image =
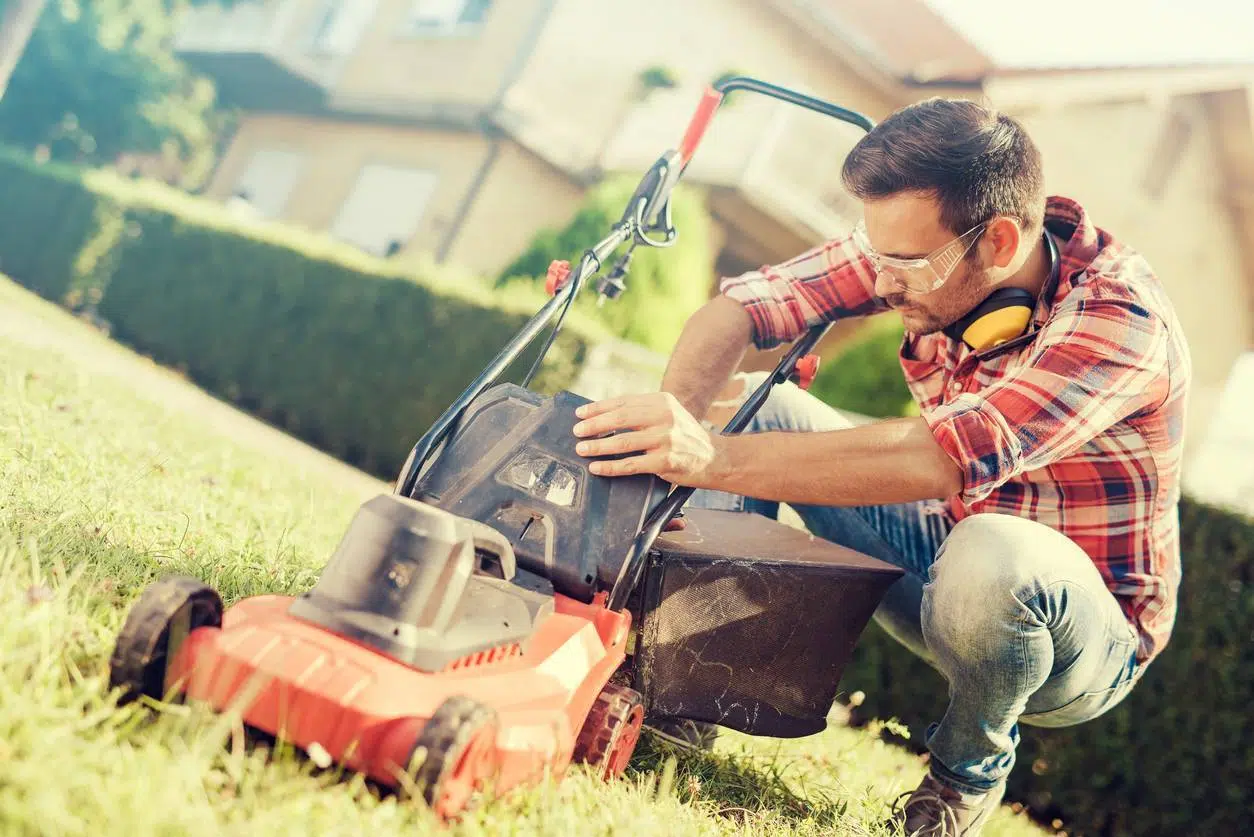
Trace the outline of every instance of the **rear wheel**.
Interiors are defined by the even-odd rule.
[[[573,760],[593,767],[602,779],[609,780],[621,776],[630,761],[639,738],[644,715],[643,699],[634,689],[612,682],[605,687],[597,698],[577,738]]]
[[[425,802],[441,817],[450,817],[462,811],[467,805],[472,794],[492,771],[492,760],[498,726],[497,714],[491,708],[464,696],[454,696],[445,701],[437,710],[418,736],[409,758],[411,773]]]
[[[121,688],[120,703],[127,703],[143,695],[159,700],[165,697],[165,680],[168,662],[173,658],[189,632],[201,627],[220,627],[222,623],[223,603],[218,593],[212,588],[193,578],[176,577],[159,581],[146,588],[132,608],[120,632],[110,659],[110,688]]]

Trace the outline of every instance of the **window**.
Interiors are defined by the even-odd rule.
[[[353,52],[373,17],[377,0],[328,0],[317,18],[312,36],[312,46],[315,51],[332,55],[347,55]]]
[[[296,151],[277,149],[261,149],[253,153],[244,171],[237,182],[232,196],[235,200],[246,204],[264,217],[275,218],[281,216],[290,196],[298,181],[305,162],[305,154]]]
[[[477,27],[483,22],[491,5],[491,0],[414,0],[409,17],[409,27],[412,32],[420,34],[443,34],[454,33]]]
[[[437,182],[437,175],[432,171],[381,164],[367,164],[362,169],[332,225],[331,231],[333,235],[375,255],[386,257],[400,249],[417,231]]]

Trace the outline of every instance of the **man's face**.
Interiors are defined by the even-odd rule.
[[[889,275],[877,276],[875,290],[901,317],[907,331],[920,335],[939,331],[954,322],[977,305],[986,297],[995,281],[994,269],[983,267],[977,243],[957,265],[939,289],[922,293],[904,292],[894,286]],[[932,197],[914,194],[902,194],[863,203],[867,236],[873,249],[881,255],[907,259],[922,259],[954,241],[964,230],[953,232],[942,225],[938,205]]]

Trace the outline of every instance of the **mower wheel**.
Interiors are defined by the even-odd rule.
[[[463,696],[455,696],[446,700],[437,710],[421,731],[410,754],[409,763],[415,783],[425,802],[441,817],[449,817],[462,811],[481,782],[492,773],[492,759],[499,722],[494,709]]]
[[[578,735],[573,758],[575,762],[592,765],[605,781],[621,776],[630,761],[640,735],[644,714],[643,699],[638,691],[610,681],[598,696]]]
[[[221,627],[224,607],[219,594],[212,588],[193,578],[175,577],[159,581],[146,588],[132,608],[118,636],[110,660],[110,687],[123,689],[118,703],[128,703],[143,695],[159,700],[164,698],[167,662],[174,657],[186,636],[199,627]]]

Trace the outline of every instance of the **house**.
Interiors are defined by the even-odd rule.
[[[383,256],[423,252],[491,274],[507,264],[541,227],[565,223],[590,184],[609,171],[642,172],[661,152],[677,143],[705,84],[726,73],[743,73],[819,96],[879,119],[904,104],[935,94],[984,98],[1022,119],[1043,148],[1049,188],[1081,199],[1106,226],[1147,253],[1173,293],[1194,351],[1193,435],[1206,425],[1237,357],[1254,343],[1254,125],[1251,113],[1253,67],[1242,65],[1000,67],[921,0],[636,0],[237,0],[229,6],[192,9],[181,27],[176,48],[186,61],[217,79],[220,96],[244,113],[207,191],[216,198],[246,201],[257,213],[323,230]],[[839,167],[860,129],[761,97],[739,94],[721,108],[685,178],[705,185],[718,229],[718,274],[730,274],[786,257],[852,225],[858,209],[839,185]]]

